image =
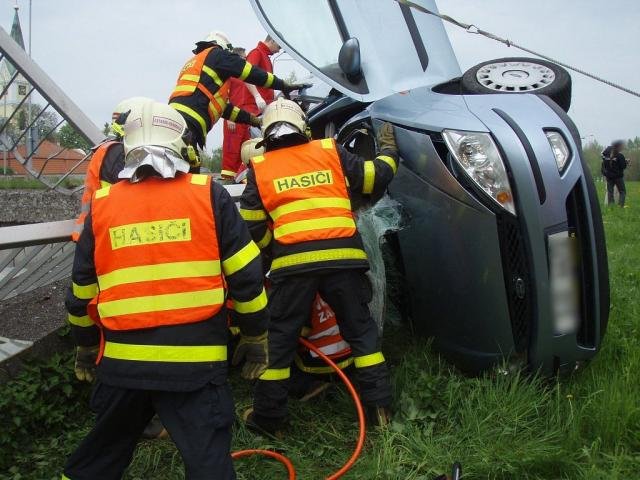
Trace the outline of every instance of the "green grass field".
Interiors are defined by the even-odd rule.
[[[497,371],[480,378],[462,377],[431,351],[426,341],[412,339],[400,330],[386,329],[385,352],[392,368],[396,402],[396,418],[390,429],[369,432],[363,455],[346,479],[401,479],[426,480],[446,471],[454,460],[462,461],[465,479],[640,479],[640,257],[637,238],[640,227],[640,183],[629,183],[629,208],[610,207],[604,211],[610,265],[612,301],[609,328],[602,350],[593,362],[569,378],[547,380]],[[65,354],[26,371],[19,379],[2,388],[0,404],[0,479],[57,479],[66,455],[72,450],[92,422],[86,406],[88,388],[72,380],[71,354]],[[323,401],[306,404],[291,401],[293,429],[285,442],[272,442],[236,427],[233,449],[274,448],[287,454],[296,466],[300,479],[321,479],[334,470],[349,456],[357,434],[354,410],[346,393],[337,387]],[[184,478],[180,457],[170,441],[141,442],[125,479],[175,480]],[[260,457],[235,462],[239,479],[283,479],[287,477],[280,465]],[[251,404],[250,389],[234,372],[232,379],[239,414]]]

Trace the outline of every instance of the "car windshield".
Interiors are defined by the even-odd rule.
[[[337,64],[339,51],[343,43],[328,2],[316,0],[312,1],[288,0],[260,0],[258,4],[271,25],[291,46],[295,51],[309,62],[321,69]]]

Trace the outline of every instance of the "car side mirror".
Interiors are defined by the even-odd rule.
[[[339,52],[338,61],[339,67],[345,74],[348,80],[352,83],[359,83],[362,77],[361,63],[360,48],[358,39],[354,37],[351,37],[344,42]]]

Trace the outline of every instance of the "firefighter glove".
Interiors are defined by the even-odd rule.
[[[397,153],[397,146],[393,127],[390,122],[386,122],[382,124],[377,133],[377,138],[378,146],[379,150],[390,150]]]
[[[301,90],[306,88],[310,88],[313,84],[298,84],[286,82],[285,81],[282,91],[286,98],[289,98],[289,96],[292,91]]]
[[[77,380],[83,381],[92,382],[95,376],[96,361],[99,347],[97,345],[89,347],[78,346],[76,350],[76,357],[74,369]]]
[[[266,332],[258,336],[248,336],[242,335],[240,340],[235,350],[232,360],[232,365],[236,366],[244,360],[245,362],[242,371],[243,378],[250,380],[256,379],[267,369],[268,363],[268,337]]]
[[[252,114],[251,113],[249,121],[249,125],[253,126],[254,127],[260,128],[262,124],[262,122],[261,118],[258,117]]]

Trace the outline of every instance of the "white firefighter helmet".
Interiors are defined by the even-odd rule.
[[[214,42],[223,49],[230,50],[230,52],[233,48],[228,36],[224,32],[218,31],[211,31],[205,39],[205,42]]]
[[[264,137],[269,137],[275,133],[271,127],[277,124],[285,123],[294,127],[297,131],[292,131],[288,133],[299,133],[304,134],[306,129],[306,117],[300,106],[296,102],[279,97],[277,100],[269,104],[264,111],[262,117],[262,132]]]
[[[264,140],[261,138],[252,138],[242,143],[241,150],[241,157],[242,161],[245,165],[249,163],[252,157],[264,154],[265,150],[263,146],[257,147],[256,145]]]
[[[119,102],[115,107],[112,113],[112,121],[110,127],[110,131],[118,137],[124,137],[124,125],[127,119],[127,113],[134,106],[147,101],[154,101],[148,98],[139,96],[125,99]]]
[[[134,182],[140,180],[137,171],[141,166],[148,165],[164,178],[174,178],[177,171],[188,172],[190,167],[188,162],[184,158],[187,147],[184,138],[186,124],[181,114],[167,104],[143,98],[131,106],[124,128],[124,137],[125,165],[118,178],[126,178]]]

